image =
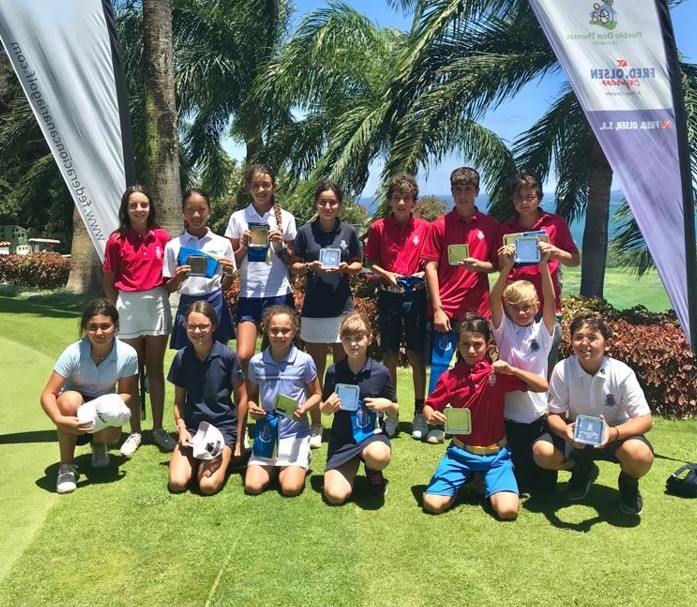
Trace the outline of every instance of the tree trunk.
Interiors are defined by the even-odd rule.
[[[585,297],[603,297],[605,268],[606,268],[608,244],[608,232],[610,201],[613,172],[599,144],[596,142],[591,158],[591,173],[589,181],[589,191],[582,247],[582,272],[580,294]]]
[[[94,294],[101,293],[101,283],[102,279],[101,262],[76,206],[74,204],[72,217],[73,225],[73,234],[71,248],[71,263],[69,276],[66,288],[73,293],[84,294]]]
[[[147,184],[157,211],[156,218],[159,225],[175,236],[181,232],[183,225],[181,209],[181,192],[178,150],[177,115],[175,99],[172,34],[172,23],[171,0],[142,0],[144,33],[146,153],[145,166]]]

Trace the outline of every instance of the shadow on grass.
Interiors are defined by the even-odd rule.
[[[91,467],[91,455],[88,454],[79,456],[75,458],[75,463],[78,467],[80,476],[77,485],[78,489],[88,485],[110,483],[122,480],[126,476],[126,471],[121,469],[121,465],[127,461],[124,457],[111,455],[108,467],[96,469]],[[45,468],[44,476],[36,480],[36,486],[51,493],[56,493],[56,483],[59,466],[59,463],[55,463]]]
[[[21,432],[9,434],[0,434],[0,445],[5,444],[43,443],[53,442],[57,443],[57,433],[55,429],[51,430],[41,430]]]
[[[363,475],[357,475],[354,481],[353,490],[351,496],[342,504],[337,505],[328,503],[323,494],[324,475],[317,474],[310,477],[310,486],[316,493],[320,494],[325,504],[331,507],[340,508],[352,503],[364,510],[376,510],[382,507],[385,502],[385,496],[378,496],[373,493],[369,482]]]
[[[66,293],[60,294],[37,295],[22,299],[0,295],[0,306],[4,313],[23,314],[23,313],[38,314],[46,317],[61,318],[78,318],[84,305],[96,297],[87,295],[75,295]]]
[[[594,484],[585,499],[581,502],[569,502],[559,491],[549,494],[536,493],[523,502],[522,507],[528,511],[543,514],[554,527],[584,533],[590,532],[593,526],[600,523],[606,523],[616,527],[629,528],[638,526],[641,520],[639,516],[623,514],[619,508],[619,491],[615,488]],[[564,519],[563,514],[566,509],[576,506],[583,506],[595,509],[596,515],[581,521],[575,522]]]

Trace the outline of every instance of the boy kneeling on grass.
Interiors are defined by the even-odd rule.
[[[426,510],[435,514],[442,513],[454,503],[458,489],[476,472],[483,473],[486,495],[499,518],[509,520],[516,519],[519,506],[518,486],[514,475],[510,452],[505,438],[504,411],[505,393],[517,390],[547,391],[547,380],[534,373],[516,368],[501,360],[491,363],[486,358],[492,339],[491,329],[487,320],[480,316],[472,315],[462,320],[458,330],[458,363],[440,377],[434,390],[425,402],[424,415],[430,424],[446,424],[447,419],[445,409],[448,404],[454,409],[462,408],[470,411],[469,434],[455,434],[425,492],[423,504]]]
[[[624,513],[639,516],[644,508],[637,481],[648,472],[653,462],[653,447],[644,435],[652,428],[653,420],[643,392],[633,371],[626,364],[605,355],[613,332],[603,317],[596,313],[582,313],[573,319],[570,328],[573,355],[555,366],[551,378],[548,424],[551,434],[543,435],[533,446],[534,461],[543,468],[558,470],[571,470],[572,474],[565,496],[571,501],[582,501],[600,472],[594,460],[601,459],[620,464],[621,471],[619,475],[620,508]],[[578,443],[574,439],[575,421],[580,414],[602,418],[604,423],[602,441],[596,447]]]

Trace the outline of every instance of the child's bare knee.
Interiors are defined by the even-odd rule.
[[[324,495],[327,502],[332,505],[341,505],[345,503],[351,495],[351,491],[344,490],[334,487],[325,487],[324,491]]]
[[[423,505],[424,509],[433,514],[440,514],[446,511],[452,504],[454,498],[447,496],[436,495],[430,494],[424,494]]]

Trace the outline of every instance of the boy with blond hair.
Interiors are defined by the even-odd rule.
[[[521,369],[532,372],[545,378],[548,374],[547,362],[553,341],[555,321],[555,304],[554,289],[549,269],[549,252],[540,250],[539,268],[543,298],[541,317],[539,313],[540,303],[535,286],[527,280],[519,280],[507,285],[507,277],[514,265],[515,245],[505,245],[498,250],[500,272],[490,294],[491,317],[500,358]],[[545,470],[535,464],[532,454],[533,443],[546,431],[547,394],[527,391],[514,391],[506,394],[504,411],[507,439],[511,452],[517,480],[521,490],[532,490],[553,491],[556,485],[557,471]]]

